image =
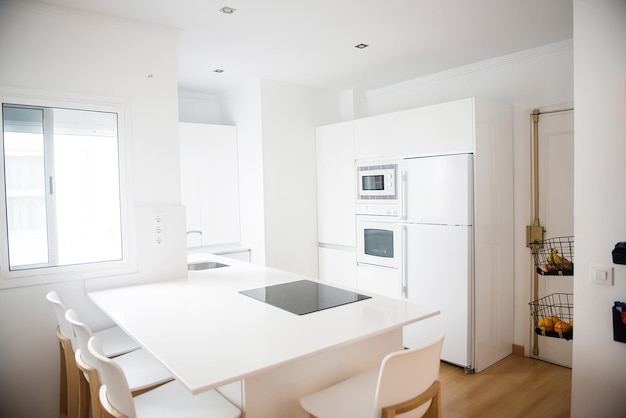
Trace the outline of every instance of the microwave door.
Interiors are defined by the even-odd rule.
[[[380,174],[375,174],[373,175],[363,175],[361,178],[361,191],[385,191],[385,186],[384,175]]]

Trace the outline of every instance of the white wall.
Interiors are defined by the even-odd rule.
[[[58,417],[59,361],[58,345],[54,332],[56,324],[52,308],[44,296],[51,289],[57,290],[68,305],[76,309],[83,320],[96,329],[111,323],[86,297],[84,288],[134,283],[177,276],[186,272],[184,213],[180,204],[180,178],[178,162],[178,120],[176,67],[178,33],[163,28],[46,6],[22,0],[15,2],[2,0],[0,8],[0,87],[62,95],[68,94],[92,97],[114,97],[128,100],[131,119],[126,134],[132,148],[131,163],[134,191],[134,202],[130,202],[130,210],[136,214],[137,259],[137,274],[107,279],[70,281],[0,290],[0,417]],[[162,210],[167,216],[166,246],[160,249],[150,243],[150,215],[153,210]]]
[[[525,347],[526,354],[529,354],[531,332],[530,323],[531,318],[528,304],[531,300],[532,260],[531,254],[526,245],[525,226],[532,224],[531,198],[531,162],[530,112],[535,108],[564,103],[573,103],[573,46],[570,40],[458,68],[375,90],[355,94],[355,109],[359,118],[469,97],[477,97],[511,104],[513,109],[515,228],[515,298],[514,343]]]
[[[315,112],[309,89],[262,79],[263,148],[264,178],[266,265],[276,268],[317,277],[317,216],[314,118]]]
[[[252,262],[310,276],[317,277],[317,237],[315,179],[315,148],[314,127],[329,123],[334,115],[340,113],[340,93],[314,89],[268,80],[252,80],[247,84],[221,96],[222,105],[221,114],[223,123],[236,125],[238,131],[240,167],[240,190],[242,245],[252,247]]]
[[[575,74],[574,86],[576,99],[575,132],[575,203],[576,269],[574,280],[574,312],[576,327],[573,350],[572,417],[626,417],[626,344],[613,341],[611,307],[616,300],[626,301],[626,265],[612,265],[611,252],[616,242],[626,241],[626,196],[623,185],[626,171],[626,4],[623,0],[574,0]],[[615,286],[601,286],[590,283],[588,279],[589,269],[592,264],[614,266]]]
[[[263,146],[261,100],[261,92],[259,80],[250,80],[234,90],[229,92],[221,97],[222,109],[222,123],[237,126],[239,169],[240,212],[241,226],[241,246],[251,248],[251,263],[265,265],[265,228],[264,217]]]

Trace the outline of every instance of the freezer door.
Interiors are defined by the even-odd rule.
[[[472,198],[473,182],[473,154],[456,154],[452,155],[415,158],[403,160],[401,164],[401,184],[402,216],[404,220],[413,223],[439,224],[450,225],[471,225],[473,217],[473,202]]]
[[[473,322],[471,300],[472,290],[471,244],[471,226],[407,225],[406,253],[407,261],[405,266],[408,300],[418,303],[440,309],[441,315],[404,327],[404,343],[406,347],[417,347],[434,338],[442,332],[446,334],[442,351],[442,359],[453,364],[471,368],[473,361],[472,327]]]

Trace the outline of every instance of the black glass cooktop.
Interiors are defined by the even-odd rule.
[[[269,304],[298,315],[302,315],[359,301],[372,298],[369,296],[307,280],[298,281],[241,291],[239,293]]]

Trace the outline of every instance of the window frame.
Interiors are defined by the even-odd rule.
[[[0,188],[0,289],[95,278],[137,273],[137,259],[134,208],[134,199],[132,171],[132,147],[128,137],[130,130],[130,106],[128,100],[116,98],[68,95],[59,94],[51,95],[38,92],[22,92],[0,87],[0,106],[5,103],[19,105],[108,112],[116,113],[118,120],[118,143],[121,235],[122,239],[122,260],[58,266],[50,266],[13,270],[9,270],[8,245],[8,228],[7,224],[4,146],[4,130],[0,128],[0,169],[2,173]]]

